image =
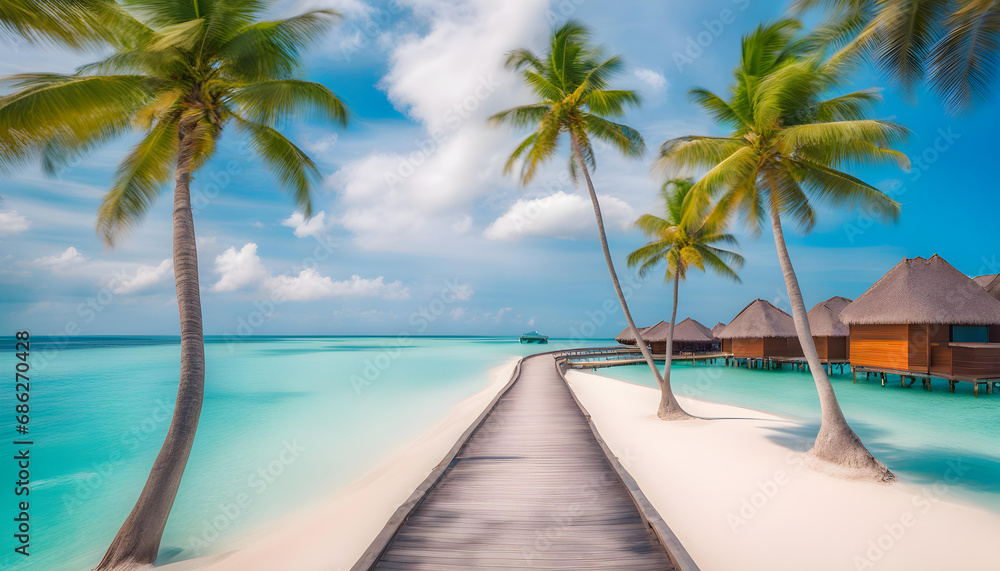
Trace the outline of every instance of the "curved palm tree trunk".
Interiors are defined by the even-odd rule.
[[[581,168],[585,178],[594,209],[601,244],[608,269],[611,276],[614,288],[627,322],[630,331],[636,340],[639,348],[654,376],[661,391],[661,401],[658,412],[658,417],[665,420],[684,419],[692,418],[681,407],[674,397],[669,386],[665,384],[649,350],[635,325],[624,296],[615,270],[608,244],[599,202],[576,136],[572,133],[571,137],[574,156]]]
[[[676,320],[678,302],[679,284],[679,277],[675,274],[673,288],[673,299],[671,315],[666,344],[666,354],[663,378],[663,382],[661,385],[661,398],[658,413],[658,417],[663,418],[672,414],[673,410],[670,406],[675,405],[679,408],[673,395],[670,380],[672,364],[672,355],[674,332]]]
[[[191,163],[189,153],[185,153],[182,135],[180,156],[175,174],[173,222],[173,262],[181,331],[181,366],[179,386],[173,417],[164,442],[138,500],[95,571],[134,569],[155,561],[166,522],[176,496],[193,443],[201,411],[204,391],[205,361],[196,240],[190,198]]]
[[[843,475],[847,477],[885,482],[893,482],[896,478],[893,473],[876,459],[872,455],[847,423],[828,377],[819,359],[812,336],[803,299],[784,239],[778,208],[772,198],[771,211],[771,221],[779,261],[785,281],[797,334],[805,357],[815,382],[821,406],[821,427],[813,448],[808,452],[818,459],[831,463],[847,470]]]

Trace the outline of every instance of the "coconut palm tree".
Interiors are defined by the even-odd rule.
[[[668,353],[662,377],[660,410],[675,402],[671,389],[670,378],[672,362],[671,355],[678,302],[679,282],[685,279],[689,268],[693,267],[704,272],[708,269],[737,282],[741,281],[734,268],[742,265],[745,259],[737,253],[718,247],[715,245],[734,246],[738,243],[734,236],[723,231],[716,221],[708,221],[702,217],[684,217],[684,203],[694,184],[689,178],[667,181],[660,192],[665,205],[665,218],[650,214],[642,215],[634,224],[651,241],[628,255],[627,262],[630,267],[639,267],[639,276],[644,277],[665,261],[666,267],[664,277],[666,283],[673,282],[673,300],[666,345]]]
[[[97,569],[125,569],[153,562],[192,447],[203,400],[205,364],[197,253],[190,188],[195,173],[210,160],[223,130],[229,126],[247,138],[249,148],[291,194],[295,203],[307,216],[311,214],[310,191],[320,174],[312,160],[276,129],[281,122],[307,112],[345,125],[349,114],[343,102],[325,86],[295,78],[301,68],[300,51],[316,40],[338,17],[333,11],[315,11],[277,21],[257,21],[269,2],[244,0],[182,1],[125,0],[120,8],[134,33],[115,39],[116,51],[101,61],[81,67],[75,75],[27,74],[4,78],[15,90],[0,98],[0,169],[9,170],[38,157],[47,171],[54,171],[67,160],[125,134],[137,134],[139,140],[122,160],[98,212],[97,230],[109,246],[139,224],[168,181],[173,179],[173,262],[181,331],[181,363],[178,396],[167,435],[140,496]]]
[[[48,40],[74,48],[92,47],[115,41],[124,30],[119,27],[128,25],[131,20],[114,0],[4,0],[0,5],[0,29],[20,36],[30,43],[38,44]]]
[[[925,79],[942,98],[950,111],[959,112],[987,99],[992,94],[1000,69],[1000,1],[994,0],[797,0],[794,8],[800,12],[818,6],[829,8],[828,19],[839,23],[852,48],[871,57],[877,67],[908,92]]]
[[[688,195],[687,202],[703,206],[718,198],[709,220],[724,219],[737,213],[752,233],[758,233],[769,218],[798,336],[820,397],[822,425],[810,456],[842,467],[853,476],[891,482],[896,477],[871,455],[846,421],[827,376],[818,359],[798,281],[784,239],[782,219],[792,219],[804,232],[813,228],[816,203],[838,208],[859,208],[872,215],[893,221],[899,214],[899,205],[878,189],[842,170],[849,166],[890,164],[908,168],[907,157],[890,148],[908,136],[907,128],[894,123],[866,118],[878,96],[873,91],[858,91],[824,99],[830,90],[845,83],[845,60],[803,51],[796,37],[797,23],[785,21],[762,26],[742,40],[742,58],[727,100],[706,90],[691,90],[691,98],[731,133],[722,137],[692,136],[667,140],[660,149],[659,166],[671,172],[695,168],[708,170]]]
[[[522,185],[527,185],[534,177],[539,167],[557,154],[562,134],[568,134],[571,152],[569,169],[575,181],[582,172],[593,205],[601,245],[614,288],[630,330],[636,339],[640,338],[621,288],[609,249],[599,202],[589,171],[596,164],[591,139],[602,141],[629,158],[641,158],[645,151],[645,143],[639,132],[625,125],[613,122],[609,118],[623,118],[627,108],[640,105],[640,97],[634,91],[609,89],[609,81],[623,66],[620,56],[605,57],[601,48],[590,45],[590,30],[572,19],[553,31],[547,52],[540,56],[524,49],[513,51],[505,62],[508,68],[520,73],[521,78],[537,98],[535,102],[495,114],[489,121],[494,125],[504,124],[518,128],[530,127],[535,130],[516,147],[506,164],[505,174],[510,174],[521,164],[519,179]],[[662,385],[662,378],[649,350],[643,343],[637,343],[658,384]],[[672,401],[665,414],[671,418],[690,418],[676,403]]]

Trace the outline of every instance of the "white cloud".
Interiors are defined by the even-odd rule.
[[[320,211],[307,221],[301,212],[296,211],[288,218],[281,222],[282,226],[290,227],[294,229],[294,235],[301,238],[320,235],[326,228],[327,224],[325,211]]]
[[[29,220],[15,210],[0,210],[0,235],[10,235],[20,233],[26,231],[30,226]]]
[[[238,252],[235,247],[231,247],[215,258],[215,268],[218,273],[222,274],[220,279],[210,289],[215,292],[235,291],[253,285],[258,284],[268,277],[268,273],[257,255],[257,245],[253,243],[247,243]]]
[[[217,292],[232,291],[254,286],[268,290],[275,299],[294,301],[310,301],[322,299],[376,297],[388,300],[409,299],[408,289],[399,280],[386,284],[383,276],[369,279],[354,275],[348,280],[337,281],[328,276],[324,276],[314,269],[301,270],[298,275],[273,275],[265,268],[257,254],[257,244],[248,242],[239,250],[232,246],[215,259],[216,271],[222,274],[218,282],[211,287],[211,291]]]
[[[279,275],[267,279],[264,283],[264,287],[272,292],[275,298],[293,301],[312,301],[322,299],[376,297],[392,300],[409,299],[408,289],[399,281],[386,284],[382,276],[372,279],[362,278],[358,275],[354,275],[348,280],[336,281],[328,276],[323,276],[314,269],[301,270],[298,276]]]
[[[668,82],[662,73],[649,69],[643,68],[639,68],[634,71],[634,75],[639,79],[651,87],[656,91],[664,91],[668,86]]]
[[[80,263],[88,259],[75,249],[75,247],[70,247],[61,254],[57,256],[49,256],[36,259],[35,262],[39,264],[57,269]]]
[[[526,324],[529,327],[533,327],[535,324],[535,317],[533,317],[529,319]]]
[[[138,293],[149,289],[160,283],[163,278],[171,274],[172,264],[170,259],[165,259],[157,266],[141,266],[137,269],[134,277],[124,280],[118,287],[113,290],[113,293],[118,294]]]
[[[451,227],[453,231],[457,234],[466,234],[472,227],[473,221],[472,217],[467,215],[462,219],[457,222],[453,223]]]
[[[465,316],[467,312],[467,309],[463,307],[459,307],[451,310],[449,314],[452,320],[458,320]]]
[[[324,136],[319,139],[314,141],[308,140],[302,145],[312,154],[319,155],[321,158],[328,155],[333,150],[337,143],[339,138],[337,133],[331,133],[331,134]]]
[[[506,52],[531,44],[549,28],[545,18],[548,1],[496,2],[492,0],[461,0],[457,2],[406,0],[402,4],[413,9],[415,18],[426,24],[426,33],[396,36],[389,57],[390,69],[379,84],[394,105],[422,127],[396,132],[387,146],[383,141],[380,150],[348,163],[327,180],[339,192],[344,208],[335,221],[353,234],[358,248],[403,251],[420,248],[422,243],[446,243],[467,224],[465,209],[502,177],[503,155],[514,148],[510,132],[488,127],[486,119],[498,110],[526,102],[530,96],[515,75],[502,66]]]
[[[451,301],[467,301],[471,299],[475,293],[472,284],[468,283],[456,283],[449,286],[449,288],[453,297]]]
[[[484,231],[484,236],[491,240],[513,240],[526,237],[544,237],[570,239],[596,235],[594,216],[591,201],[579,195],[560,191],[552,195],[532,200],[520,199]],[[619,228],[623,230],[629,227],[635,219],[633,208],[622,200],[609,196],[599,196],[606,228]]]
[[[497,322],[499,322],[505,313],[506,314],[514,309],[511,307],[500,308],[496,313],[484,313],[483,317],[492,319]]]

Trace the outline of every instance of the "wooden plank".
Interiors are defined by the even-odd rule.
[[[596,439],[604,452],[607,459],[627,489],[642,517],[653,530],[664,547],[675,569],[679,571],[698,571],[698,567],[680,541],[645,496],[641,489],[607,445],[584,405],[571,390],[570,392],[577,405],[583,413]],[[559,376],[568,384],[562,370],[558,369]]]
[[[397,526],[383,548],[374,544],[365,555],[378,552],[375,561],[363,558],[354,569],[459,569],[484,568],[593,569],[647,569],[668,570],[674,568],[656,533],[644,520],[625,484],[616,473],[556,367],[551,353],[523,359],[519,374],[460,448],[431,486],[421,486],[422,495],[401,519],[389,522]]]
[[[352,571],[360,571],[372,568],[391,541],[398,529],[406,519],[420,504],[429,492],[440,480],[447,469],[475,431],[479,428],[499,401],[511,388],[518,378],[523,362],[522,358],[517,364],[508,383],[494,398],[479,416],[461,436],[444,458],[431,472],[409,497],[394,513],[369,547],[352,568]]]

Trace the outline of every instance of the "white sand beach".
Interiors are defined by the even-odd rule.
[[[449,451],[461,435],[482,412],[510,378],[519,359],[512,360],[489,371],[489,385],[458,404],[432,429],[401,447],[365,476],[329,498],[319,499],[315,505],[258,529],[234,542],[235,548],[221,554],[176,563],[156,568],[171,571],[206,569],[214,571],[271,571],[281,569],[300,571],[332,571],[349,570],[381,530],[390,517]]]
[[[585,372],[569,371],[568,380],[608,444],[703,571],[740,570],[903,570],[932,569],[997,570],[996,540],[1000,535],[1000,515],[953,501],[952,485],[964,470],[959,460],[933,484],[921,485],[904,481],[889,485],[840,480],[802,465],[803,452],[778,443],[802,439],[791,435],[801,424],[756,410],[683,398],[678,399],[690,413],[721,420],[665,422],[655,417],[659,391]]]

